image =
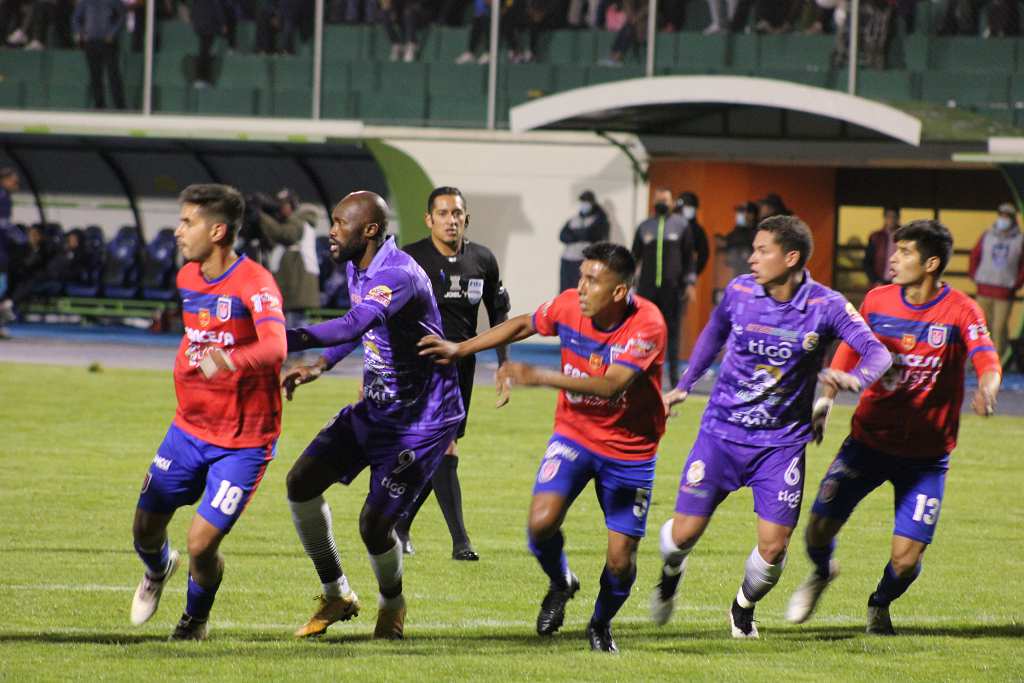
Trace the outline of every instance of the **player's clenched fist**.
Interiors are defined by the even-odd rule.
[[[436,363],[443,365],[447,365],[454,359],[459,358],[459,344],[445,340],[435,335],[429,335],[422,338],[417,344],[420,356],[432,356]]]
[[[229,354],[219,347],[210,347],[208,351],[203,357],[198,366],[206,379],[210,379],[221,370],[226,370],[230,372],[236,371],[236,367],[230,358]]]
[[[316,363],[309,365],[304,365],[296,366],[285,372],[282,376],[281,381],[281,385],[287,400],[291,401],[296,388],[300,385],[310,383],[320,377],[324,370],[324,366],[320,358]]]

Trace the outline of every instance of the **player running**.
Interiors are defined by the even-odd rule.
[[[893,237],[897,248],[890,260],[893,284],[869,291],[860,309],[869,326],[892,354],[892,369],[862,395],[852,420],[851,431],[821,483],[806,532],[807,550],[815,569],[792,596],[785,617],[794,624],[808,621],[825,589],[838,575],[834,538],[860,501],[887,480],[894,486],[895,517],[890,560],[867,604],[867,633],[893,635],[889,604],[903,594],[920,574],[922,556],[932,540],[939,517],[950,454],[955,448],[963,399],[966,360],[971,359],[980,382],[971,404],[978,415],[993,415],[1002,371],[980,307],[970,298],[940,280],[952,252],[953,238],[946,227],[934,220],[920,220],[898,229]],[[814,407],[815,428],[823,430],[836,392],[828,388]],[[834,370],[842,371],[856,363],[857,352],[842,344],[831,363]]]
[[[281,398],[277,380],[287,350],[280,292],[268,270],[232,250],[243,215],[244,201],[236,189],[223,185],[190,185],[180,194],[180,217],[175,236],[186,263],[176,277],[181,298],[185,333],[175,359],[174,376],[177,404],[176,415],[144,479],[133,524],[134,547],[147,569],[133,597],[131,623],[143,624],[155,614],[164,587],[179,565],[179,551],[171,549],[165,530],[176,509],[202,498],[188,532],[189,575],[185,610],[170,639],[175,640],[203,640],[208,636],[207,620],[223,575],[224,561],[218,547],[251,500],[275,452],[281,424]]]
[[[502,285],[497,261],[489,249],[464,237],[471,220],[461,190],[454,187],[437,187],[428,197],[425,221],[431,235],[404,248],[430,277],[441,316],[445,338],[458,342],[476,336],[479,306],[483,302],[492,327],[506,320],[510,305],[508,293]],[[472,546],[464,524],[456,444],[465,434],[475,373],[476,357],[471,355],[459,360],[457,364],[460,391],[467,416],[459,426],[456,438],[446,451],[446,456],[408,514],[396,528],[406,554],[413,554],[413,548],[409,536],[411,526],[418,510],[433,489],[449,530],[453,542],[452,559],[464,561],[478,561],[479,556]],[[507,360],[506,348],[500,345],[496,350],[500,366]]]
[[[662,315],[652,303],[629,292],[636,263],[627,249],[604,241],[586,248],[577,290],[567,290],[542,306],[532,315],[520,315],[476,337],[458,344],[430,336],[420,342],[424,352],[447,362],[537,334],[560,337],[563,371],[545,370],[509,361],[499,371],[499,392],[510,383],[560,388],[554,432],[538,471],[528,521],[528,545],[551,582],[537,618],[537,632],[542,635],[553,635],[563,624],[565,605],[579,589],[579,580],[569,569],[561,526],[569,507],[591,479],[608,528],[607,558],[587,636],[592,650],[617,652],[610,628],[611,620],[628,597],[636,576],[636,552],[644,531],[654,476],[657,445],[664,431],[665,412],[659,391],[667,332]]]
[[[689,367],[677,387],[663,397],[669,407],[683,401],[723,346],[726,353],[695,442],[683,469],[674,516],[661,527],[660,544],[664,565],[650,605],[653,620],[661,626],[669,620],[688,556],[709,524],[716,507],[732,492],[744,485],[753,489],[758,542],[746,561],[744,579],[729,612],[732,635],[737,638],[758,638],[753,618],[755,604],[773,588],[782,574],[789,539],[799,517],[803,486],[805,445],[812,439],[811,412],[816,377],[826,386],[854,391],[871,384],[890,366],[889,355],[844,296],[812,280],[804,266],[812,253],[812,234],[799,217],[775,216],[760,222],[749,261],[752,273],[732,279],[693,351]],[[863,356],[851,373],[829,369],[819,373],[824,353],[836,337],[845,340]]]
[[[296,461],[287,476],[288,498],[296,531],[321,580],[323,590],[317,611],[294,635],[304,637],[322,634],[330,624],[356,616],[361,607],[343,572],[333,535],[330,508],[321,494],[336,481],[347,485],[364,469],[370,467],[369,491],[360,514],[359,529],[377,579],[380,595],[374,638],[403,638],[406,606],[402,591],[402,548],[393,529],[434,473],[465,417],[454,367],[440,367],[418,355],[417,342],[424,335],[441,334],[441,319],[426,273],[386,235],[387,204],[373,192],[353,192],[333,209],[330,236],[331,257],[338,263],[348,262],[348,283],[353,308],[342,318],[287,332],[289,351],[329,347],[314,364],[295,367],[281,379],[289,401],[297,386],[314,380],[362,343],[364,353],[363,400],[345,407],[325,426]]]

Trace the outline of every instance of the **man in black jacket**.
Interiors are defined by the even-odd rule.
[[[583,261],[583,251],[593,243],[607,240],[609,233],[609,223],[607,215],[598,203],[592,190],[586,190],[579,197],[580,204],[576,213],[562,227],[559,238],[565,246],[561,260],[559,292],[577,287],[580,275],[580,267]]]

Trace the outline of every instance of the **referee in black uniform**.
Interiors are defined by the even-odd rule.
[[[425,220],[430,236],[405,247],[430,278],[441,315],[444,334],[448,340],[459,342],[476,336],[479,305],[484,303],[491,327],[506,321],[510,307],[509,297],[501,282],[497,261],[489,249],[464,238],[470,220],[465,200],[460,190],[454,187],[440,187],[433,190],[428,199]],[[413,550],[409,537],[410,528],[419,508],[433,489],[451,534],[453,545],[452,559],[475,561],[480,558],[472,546],[463,522],[461,491],[457,473],[458,460],[455,442],[465,434],[475,373],[475,356],[469,356],[457,362],[461,395],[466,409],[466,417],[460,425],[456,439],[449,447],[446,456],[426,488],[407,515],[396,528],[406,554],[412,554]],[[507,360],[506,347],[497,347],[499,366]]]

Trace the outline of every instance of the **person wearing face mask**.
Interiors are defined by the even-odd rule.
[[[1024,284],[1024,238],[1017,222],[1016,207],[1007,201],[998,207],[998,216],[992,227],[983,234],[971,252],[969,274],[977,286],[976,299],[984,314],[998,353],[1002,355],[1006,347],[1008,336],[1008,324],[1016,291]]]
[[[696,194],[686,190],[680,194],[676,204],[676,210],[688,223],[693,233],[695,254],[695,271],[697,278],[702,274],[709,260],[710,253],[709,244],[706,231],[697,219],[697,211],[699,207],[699,200]],[[684,303],[684,316],[685,314],[685,302],[692,300],[695,296],[691,286],[688,290]]]
[[[725,263],[730,272],[730,278],[745,274],[750,272],[749,258],[753,250],[753,242],[757,226],[758,206],[753,201],[735,206],[735,226],[724,238]]]
[[[869,280],[869,289],[891,282],[890,272],[891,270],[890,261],[895,250],[894,234],[900,227],[900,208],[895,206],[884,207],[884,222],[883,227],[873,233],[869,237],[863,262],[863,269]]]
[[[579,205],[576,213],[562,226],[559,238],[565,246],[561,260],[559,287],[559,292],[576,288],[580,275],[580,267],[584,259],[583,251],[593,243],[608,240],[610,227],[607,215],[597,202],[594,192],[586,189],[579,197]]]
[[[695,254],[693,230],[682,215],[671,213],[674,206],[672,191],[661,186],[654,191],[654,215],[644,221],[637,227],[631,251],[639,266],[639,275],[636,281],[636,290],[639,295],[654,302],[664,317],[668,329],[667,354],[670,379],[674,385],[679,379],[678,359],[680,336],[680,323],[683,313],[683,302],[687,291],[696,281]]]

